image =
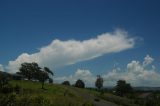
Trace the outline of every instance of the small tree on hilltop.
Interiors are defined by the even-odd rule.
[[[70,82],[69,81],[65,81],[61,83],[64,85],[66,85],[70,86]]]
[[[53,76],[54,74],[48,67],[44,67],[44,69],[45,71]]]
[[[44,89],[44,84],[46,80],[49,80],[49,83],[52,83],[53,82],[53,78],[52,80],[49,75],[52,75],[53,77],[54,73],[47,67],[44,67],[43,69],[40,67],[39,66],[37,63],[33,62],[34,63],[30,63],[24,62],[26,63],[22,63],[20,68],[19,71],[20,72],[16,72],[21,75],[22,75],[26,78],[28,78],[28,80],[34,79],[39,80],[42,84],[42,89]]]
[[[76,81],[75,86],[76,87],[81,88],[85,88],[85,85],[83,81],[79,79],[79,80]]]
[[[49,77],[47,73],[48,72],[42,71],[39,73],[39,80],[42,84],[42,89],[44,89],[44,84],[47,79],[49,79]]]
[[[53,81],[49,76],[49,74],[54,75],[53,73],[49,68],[45,67],[43,67],[45,68],[38,73],[39,79],[38,77],[39,80],[42,84],[42,89],[44,89],[44,84],[46,80],[49,80],[49,82],[53,82]]]
[[[99,75],[97,75],[97,79],[95,83],[95,85],[98,89],[99,91],[103,86],[103,78]]]

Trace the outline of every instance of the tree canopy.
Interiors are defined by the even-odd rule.
[[[70,82],[69,81],[65,81],[61,83],[64,85],[66,85],[70,86]]]
[[[24,62],[26,63],[22,63],[20,68],[19,71],[21,72],[17,73],[22,75],[29,80],[34,79],[38,79],[37,73],[38,74],[41,70],[41,69],[38,65],[37,63],[33,62],[34,63],[30,63]]]
[[[36,63],[34,61],[33,63],[29,63],[25,62],[26,63],[22,63],[20,68],[19,71],[18,73],[17,71],[17,73],[22,75],[29,80],[33,80],[32,79],[40,81],[42,83],[42,87],[43,89],[44,83],[46,80],[49,80],[49,82],[53,82],[54,81],[50,78],[49,74],[51,74],[53,77],[54,73],[47,67],[43,67],[45,68],[38,67],[40,66]]]
[[[85,88],[85,85],[83,81],[79,79],[78,79],[75,84],[75,87],[81,88]]]
[[[99,75],[97,75],[97,79],[95,83],[95,86],[100,90],[103,86],[103,78]]]
[[[119,80],[117,81],[116,90],[116,94],[120,96],[124,96],[123,95],[131,92],[132,90],[132,88],[130,84],[128,82],[127,84],[125,80]]]

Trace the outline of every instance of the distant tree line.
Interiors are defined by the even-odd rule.
[[[118,80],[114,90],[115,90],[115,94],[119,96],[123,96],[129,93],[132,93],[133,90],[131,85],[124,80]],[[95,86],[97,89],[97,91],[101,92],[103,94],[106,89],[104,88],[103,87],[104,80],[103,79],[100,75],[97,75],[97,78],[95,82]],[[82,81],[84,80],[78,79],[73,86],[80,88],[85,88],[85,83]],[[70,86],[70,82],[69,81],[65,81],[61,84]]]

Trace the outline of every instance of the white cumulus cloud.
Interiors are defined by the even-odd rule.
[[[144,66],[143,64],[146,60],[145,58],[144,61],[142,62],[134,60],[127,64],[125,69],[115,68],[111,71],[103,74],[102,76],[104,80],[104,86],[115,86],[117,81],[121,79],[124,80],[125,80],[133,86],[160,86],[160,74],[159,72],[154,69],[156,69],[154,65],[151,65],[152,62],[149,62],[151,63]],[[90,70],[82,70],[78,69],[73,75],[61,77],[56,77],[56,80],[54,80],[58,82],[62,82],[66,80],[73,82],[71,83],[73,84],[77,79],[81,79],[84,80],[86,85],[89,86],[94,86],[96,78],[96,76],[92,74]],[[149,56],[148,54],[146,57],[148,58]],[[153,57],[152,59],[154,60]],[[146,67],[147,66],[149,67]]]
[[[0,71],[4,71],[3,65],[1,63],[0,66]]]
[[[144,60],[143,65],[146,66],[150,64],[154,61],[154,59],[148,55],[144,58]]]
[[[60,83],[64,81],[70,81],[71,84],[73,84],[79,79],[83,80],[84,82],[87,86],[92,86],[96,79],[96,78],[89,70],[77,69],[77,71],[72,75],[60,77],[57,77],[54,79],[55,81]]]
[[[8,67],[7,67],[10,72],[16,72],[19,67],[21,63],[26,62],[36,62],[40,65],[42,66],[46,66],[52,69],[55,67],[58,67],[66,65],[73,64],[78,62],[92,59],[103,55],[109,53],[114,53],[119,52],[124,50],[129,49],[134,47],[135,42],[134,38],[130,38],[127,32],[122,30],[117,30],[111,33],[106,33],[99,35],[95,38],[93,38],[86,40],[80,41],[76,40],[72,40],[62,41],[57,39],[52,41],[51,44],[48,45],[41,48],[39,52],[31,54],[25,53],[23,53],[14,60],[13,61],[9,61]]]
[[[154,65],[151,65],[151,63],[152,63],[154,59],[152,58],[148,55],[144,58],[144,61],[143,62],[137,61],[134,60],[127,64],[127,68],[123,71],[115,69],[112,71],[108,73],[103,76],[106,81],[106,84],[110,84],[112,85],[116,84],[116,81],[120,79],[126,80],[126,81],[130,83],[134,86],[160,86],[160,74],[156,69]],[[147,66],[150,66],[150,68],[145,67]]]

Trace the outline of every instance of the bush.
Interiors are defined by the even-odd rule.
[[[13,92],[13,86],[9,84],[8,84],[4,86],[2,86],[4,87],[0,89],[1,91],[1,93],[5,93],[5,94]]]
[[[83,81],[79,79],[79,80],[76,81],[75,86],[76,87],[81,88],[85,88],[85,85]]]
[[[70,82],[69,81],[65,81],[61,83],[64,85],[66,85],[70,86]]]
[[[0,100],[0,106],[17,106],[15,104],[16,98],[14,94],[11,94],[7,95],[1,95]]]

